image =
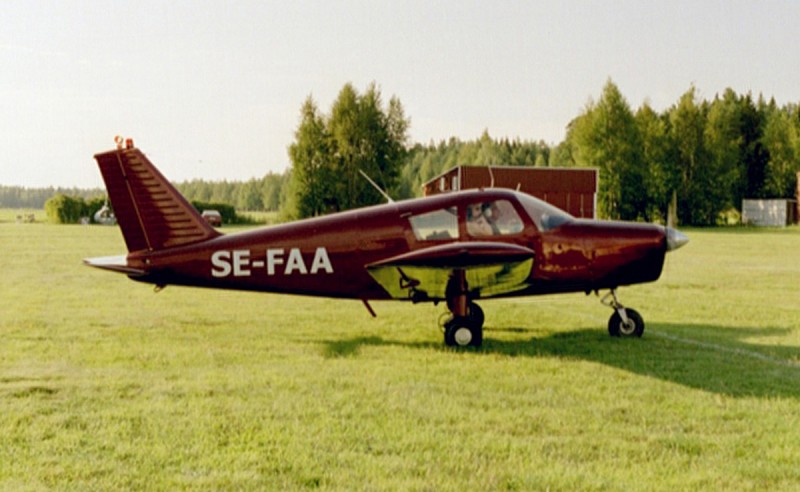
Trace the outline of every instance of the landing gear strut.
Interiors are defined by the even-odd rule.
[[[616,294],[616,289],[613,289],[600,300],[605,305],[611,307],[614,311],[608,322],[608,331],[611,336],[616,337],[641,337],[643,333],[645,326],[644,320],[638,312],[632,309],[624,307],[618,300]]]
[[[483,334],[484,313],[478,305],[469,300],[464,270],[456,270],[450,280],[447,287],[447,305],[452,315],[443,325],[444,333],[444,342],[446,346],[464,347],[469,346],[478,347],[482,344]]]

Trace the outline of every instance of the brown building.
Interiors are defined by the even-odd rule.
[[[796,201],[797,205],[796,210],[796,216],[798,220],[799,223],[800,221],[800,172],[798,172],[797,175],[796,190],[797,188]]]
[[[424,184],[423,191],[425,196],[451,191],[475,188],[490,187],[510,188],[527,193],[558,207],[579,218],[595,218],[597,188],[598,190],[598,170],[583,168],[552,168],[505,166],[469,166],[463,165],[452,168]]]

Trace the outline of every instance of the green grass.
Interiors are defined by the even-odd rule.
[[[0,223],[7,223],[5,222],[15,223],[18,218],[23,219],[32,214],[35,222],[47,222],[47,217],[45,211],[42,209],[20,209],[0,208]]]
[[[691,244],[669,256],[663,277],[657,283],[620,289],[621,301],[641,311],[648,326],[641,340],[611,339],[604,330],[610,312],[594,296],[566,295],[482,302],[487,317],[484,348],[462,351],[444,348],[436,324],[443,307],[375,302],[376,320],[357,302],[170,287],[159,293],[122,276],[83,267],[81,258],[125,252],[117,227],[16,224],[0,216],[0,490],[212,489],[438,490],[798,490],[800,479],[800,230],[689,230]]]
[[[274,224],[278,222],[279,218],[279,212],[275,211],[267,211],[269,212],[261,211],[237,211],[238,216],[242,216],[256,224]]]

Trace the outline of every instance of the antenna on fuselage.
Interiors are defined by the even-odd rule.
[[[380,193],[383,197],[387,199],[388,203],[394,203],[394,200],[382,189],[364,172],[360,169],[358,169],[359,173]]]
[[[488,169],[490,176],[490,187],[493,188],[495,187],[495,181],[494,176],[491,164],[490,166],[489,164]]]

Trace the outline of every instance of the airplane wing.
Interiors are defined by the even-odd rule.
[[[464,270],[469,291],[474,298],[484,298],[524,289],[533,267],[534,257],[534,250],[514,244],[491,242],[455,242],[414,251],[366,265],[367,272],[395,299],[434,300],[446,299],[446,287],[455,270]]]

